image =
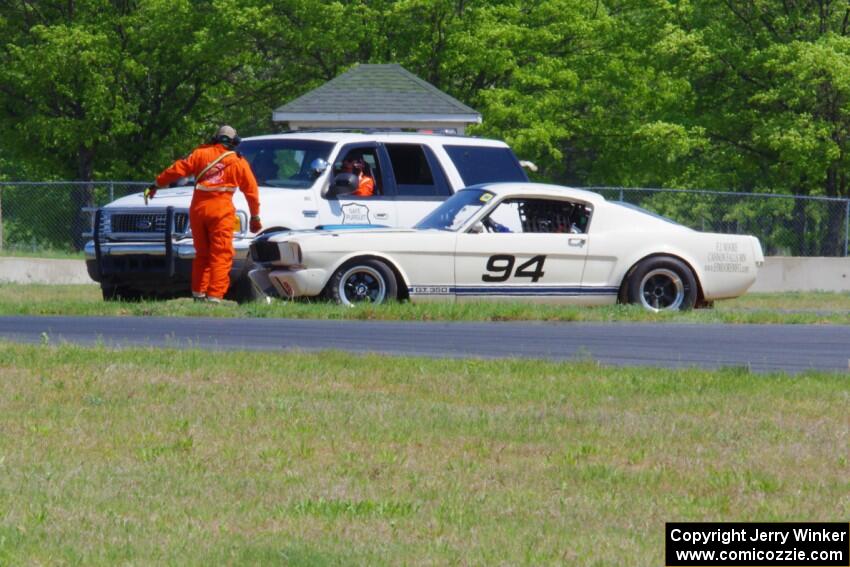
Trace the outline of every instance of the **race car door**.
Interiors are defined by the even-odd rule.
[[[584,302],[581,284],[588,246],[588,235],[583,231],[588,225],[590,210],[584,204],[563,200],[539,198],[519,198],[502,201],[488,216],[464,233],[458,235],[455,259],[455,291],[458,300],[502,299],[521,297],[543,302],[569,301]]]

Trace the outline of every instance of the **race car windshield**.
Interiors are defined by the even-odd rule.
[[[314,160],[319,159],[326,161],[334,145],[333,143],[310,140],[284,139],[264,139],[260,140],[246,140],[238,146],[239,152],[247,159],[260,186],[294,189],[306,189],[312,186],[318,174],[310,167]]]
[[[434,229],[450,231],[457,231],[474,215],[494,197],[493,193],[479,189],[466,189],[460,191],[446,201],[417,224],[414,228],[421,229]]]

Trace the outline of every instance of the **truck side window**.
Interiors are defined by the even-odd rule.
[[[396,181],[398,198],[428,196],[434,196],[443,197],[451,195],[444,173],[440,170],[432,169],[430,163],[437,163],[436,158],[429,160],[426,151],[430,152],[430,149],[417,144],[386,144],[386,148],[389,155]]]
[[[506,147],[489,147],[450,145],[445,145],[444,148],[457,169],[465,185],[469,186],[482,183],[505,181],[527,182],[528,178],[511,150]]]

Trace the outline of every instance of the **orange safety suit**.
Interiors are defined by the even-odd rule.
[[[370,197],[374,195],[374,179],[362,172],[359,174],[358,189],[350,194],[353,196]]]
[[[232,197],[238,187],[246,197],[252,218],[259,215],[259,195],[257,182],[248,163],[240,154],[232,152],[204,172],[205,168],[228,150],[223,144],[213,143],[199,146],[188,157],[176,161],[156,178],[156,186],[163,187],[183,177],[195,176],[196,184],[189,212],[191,229],[195,248],[195,256],[192,267],[192,291],[195,296],[206,296],[221,299],[228,290],[234,253],[232,238],[237,224]]]

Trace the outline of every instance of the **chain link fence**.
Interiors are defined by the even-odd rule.
[[[850,224],[850,199],[785,195],[689,190],[608,187],[589,187],[610,200],[631,203],[700,231],[756,235],[760,239],[766,255],[802,256],[847,256]],[[82,233],[90,231],[90,216],[83,208],[102,206],[120,197],[144,190],[145,182],[0,182],[0,253],[47,254],[56,252],[75,254],[86,244]]]
[[[103,206],[115,199],[143,190],[149,183],[139,182],[0,182],[0,254],[18,253],[25,254],[74,254],[82,250],[86,240],[83,234],[91,230],[91,216],[84,208]]]

